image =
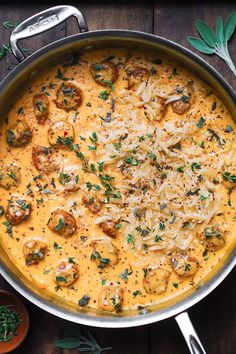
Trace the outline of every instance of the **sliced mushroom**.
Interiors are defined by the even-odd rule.
[[[191,85],[187,85],[182,88],[179,88],[179,86],[176,90],[176,93],[181,94],[181,98],[171,103],[173,111],[179,115],[182,115],[186,113],[191,107],[193,103],[194,98],[194,94],[193,89]]]
[[[143,279],[143,285],[146,292],[152,294],[157,294],[157,295],[161,294],[166,291],[168,284],[169,278],[171,273],[167,270],[162,268],[158,268],[154,269],[148,267],[147,273],[145,275]]]
[[[97,198],[93,196],[88,195],[84,195],[86,196],[83,196],[82,201],[85,206],[88,210],[94,214],[96,214],[101,210],[102,206],[102,202]]]
[[[49,147],[39,146],[34,146],[32,150],[32,160],[34,165],[38,171],[43,172],[46,174],[48,174],[58,169],[58,157],[56,153],[53,149]]]
[[[12,197],[9,201],[8,206],[6,210],[6,217],[8,221],[9,221],[11,225],[17,225],[26,220],[29,218],[31,211],[31,204],[25,200],[16,197]]]
[[[42,239],[37,237],[32,237],[25,242],[23,246],[23,252],[25,259],[26,265],[28,266],[33,264],[37,264],[44,259],[45,255],[47,251],[47,246],[46,242]]]
[[[68,82],[66,83],[62,83],[62,84],[58,91],[57,95],[56,104],[58,108],[63,109],[68,111],[69,110],[78,108],[82,103],[82,90],[76,85],[72,83]]]
[[[79,274],[79,269],[77,264],[68,260],[61,260],[54,269],[53,274],[53,279],[58,286],[68,286],[74,283],[77,278],[78,280]]]
[[[98,297],[98,307],[103,310],[105,311],[114,312],[118,313],[117,312],[121,311],[122,307],[123,297],[123,289],[118,285],[114,282],[109,282],[109,284],[103,286],[100,293]]]
[[[119,73],[119,71],[117,67],[111,62],[107,60],[104,61],[96,63],[94,63],[91,65],[90,69],[93,79],[99,84],[103,86],[108,86],[116,81],[118,77]]]
[[[34,113],[37,119],[40,124],[44,123],[47,118],[48,118],[49,112],[49,102],[47,96],[43,93],[39,93],[34,96],[33,101]]]
[[[140,65],[130,65],[126,67],[126,74],[128,82],[128,89],[131,89],[135,87],[139,84],[144,81],[148,81],[149,77],[150,79],[150,74],[149,70],[145,67]]]
[[[216,224],[216,225],[206,227],[204,231],[204,233],[201,238],[206,246],[207,250],[211,251],[215,251],[225,246],[225,238],[226,232],[224,231]]]
[[[171,258],[172,266],[175,272],[179,275],[185,277],[194,276],[197,272],[199,269],[200,265],[198,260],[194,257],[190,256],[185,252],[176,252],[176,254]]]
[[[32,132],[30,128],[27,123],[23,120],[17,120],[16,124],[15,124],[9,128],[6,132],[7,141],[9,145],[16,147],[21,147],[27,145],[30,141],[32,137]]]
[[[70,192],[75,191],[79,189],[79,176],[77,172],[75,170],[71,169],[67,168],[69,169],[66,169],[62,172],[60,173],[59,177],[59,181],[64,187],[65,191]]]
[[[11,165],[8,165],[0,167],[0,187],[4,188],[7,190],[11,189],[11,188],[16,186],[19,185],[19,184],[21,180],[21,175],[19,167],[13,164],[9,164]]]
[[[74,141],[75,135],[74,129],[72,125],[68,122],[64,121],[57,121],[53,123],[52,123],[48,130],[48,140],[51,146],[56,147],[67,148],[70,143]]]
[[[51,213],[51,215],[47,224],[50,230],[66,238],[68,238],[74,234],[77,228],[76,221],[72,214],[62,209],[57,209]]]
[[[117,224],[118,226],[119,224],[119,219],[110,219],[112,220],[108,220],[101,223],[99,225],[105,234],[113,238],[115,238],[117,234],[118,230]]]
[[[91,260],[95,261],[98,264],[99,268],[103,268],[107,266],[112,266],[117,264],[119,259],[118,256],[118,250],[112,243],[109,238],[103,238],[92,241],[90,245],[92,246],[93,250],[91,256]]]
[[[155,97],[152,102],[152,107],[155,113],[155,118],[153,118],[157,121],[159,121],[163,119],[165,115],[167,110],[167,106],[165,102],[165,99],[159,96],[155,96]]]

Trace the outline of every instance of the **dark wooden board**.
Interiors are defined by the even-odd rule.
[[[156,34],[170,39],[190,48],[186,40],[187,35],[196,35],[194,21],[199,18],[206,20],[209,24],[214,25],[216,18],[221,14],[225,19],[229,13],[236,9],[235,5],[229,1],[219,5],[211,3],[207,4],[203,2],[198,5],[154,0],[147,1],[139,0],[133,2],[110,0],[96,1],[66,1],[62,3],[78,6],[83,12],[87,19],[89,30],[108,28],[120,28],[138,30]],[[218,288],[204,300],[190,309],[190,315],[206,349],[208,354],[235,354],[236,350],[236,288],[233,278],[235,274],[235,269]],[[130,329],[102,329],[92,328],[91,330],[102,346],[113,346],[112,354],[188,354],[188,350],[173,318],[167,320],[148,326]],[[78,351],[63,351],[54,347],[54,341],[67,336],[68,323],[41,310],[24,299],[29,310],[31,323],[29,335],[21,348],[14,352],[18,354],[74,354]],[[52,5],[60,4],[62,2],[36,1],[31,4],[13,2],[9,3],[5,0],[0,4],[0,27],[1,39],[0,44],[7,43],[9,39],[9,31],[2,29],[1,24],[6,18],[14,23],[22,20]],[[23,41],[22,45],[29,48],[31,52],[55,40],[78,32],[76,21],[70,18],[65,25],[60,25],[55,29],[26,41]],[[215,56],[210,57],[202,55],[202,57],[215,67],[229,82],[236,89],[235,79],[224,63]],[[0,61],[0,78],[4,77],[7,73],[5,61]],[[0,288],[12,288],[0,276]],[[236,62],[235,38],[230,48],[233,57]]]

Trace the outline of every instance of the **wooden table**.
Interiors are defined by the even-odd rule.
[[[235,6],[229,1],[225,1],[220,4],[197,5],[191,6],[191,1],[188,5],[165,1],[154,1],[137,0],[132,5],[132,1],[102,1],[63,1],[63,3],[78,6],[83,12],[87,19],[89,29],[121,28],[137,30],[156,34],[170,39],[190,48],[186,40],[187,35],[195,35],[194,21],[199,18],[203,19],[213,26],[220,15],[225,19],[231,12],[236,10]],[[190,315],[206,349],[208,354],[236,354],[236,284],[233,279],[236,274],[235,269],[218,288],[218,289],[190,310]],[[174,320],[170,319],[165,321],[148,326],[130,329],[115,330],[109,329],[91,329],[101,346],[113,346],[112,354],[187,354],[188,350]],[[62,351],[54,347],[54,341],[64,337],[68,323],[53,316],[41,310],[25,300],[30,314],[31,325],[29,335],[20,349],[15,352],[21,354],[74,354],[78,351]],[[3,21],[7,19],[15,23],[60,2],[38,1],[32,1],[32,5],[27,5],[25,1],[11,4],[4,0],[0,6],[0,22],[1,44],[9,42],[9,31],[5,30],[2,25]],[[31,52],[59,38],[78,32],[76,22],[71,18],[66,24],[37,37],[24,42],[24,44]],[[214,66],[230,83],[236,90],[236,80],[223,62],[215,56],[202,56]],[[230,47],[232,57],[236,62],[236,40],[235,35]],[[0,61],[0,75],[2,79],[7,73],[5,61]],[[4,288],[10,288],[2,278],[0,278],[0,286]]]

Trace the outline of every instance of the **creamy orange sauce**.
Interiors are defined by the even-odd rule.
[[[0,226],[0,240],[10,257],[25,276],[39,288],[56,298],[64,298],[67,302],[76,304],[85,294],[90,298],[87,305],[94,308],[98,307],[98,297],[104,285],[112,281],[123,290],[122,308],[127,309],[161,303],[178,296],[201,284],[221,263],[235,243],[235,211],[236,195],[233,180],[226,186],[225,179],[236,176],[235,157],[236,152],[235,137],[236,125],[224,105],[214,92],[190,72],[165,58],[159,58],[139,52],[128,53],[124,48],[83,52],[78,64],[69,66],[57,65],[41,72],[19,96],[9,112],[7,124],[2,124],[0,134],[0,159],[2,167],[13,163],[20,168],[21,179],[19,184],[8,189],[0,187],[0,204],[6,212],[9,199],[13,196],[31,203],[33,209],[28,219],[12,227],[12,236],[7,232],[6,215],[2,216]],[[74,128],[74,144],[79,144],[78,150],[88,161],[90,172],[84,171],[84,160],[69,148],[56,147],[60,167],[47,175],[37,170],[32,161],[32,148],[37,145],[49,147],[48,129],[55,121],[68,121]],[[176,235],[186,239],[191,234],[191,241],[182,251],[197,259],[199,267],[195,275],[186,277],[179,275],[173,268],[172,259],[181,242],[172,237],[176,226]],[[67,238],[52,231],[47,224],[52,211],[61,208],[73,215],[77,226],[76,232]],[[108,238],[118,250],[118,263],[114,265],[104,264],[102,268],[91,257],[93,250],[92,241],[102,237]],[[116,64],[120,73],[114,84],[102,86],[93,79],[90,70],[91,63],[99,63],[111,56],[116,57],[107,59]],[[74,82],[82,92],[82,103],[75,109],[66,110],[56,105],[57,93],[62,83]],[[170,272],[165,290],[159,295],[147,292],[142,284],[148,267],[162,268]],[[70,258],[78,265],[79,275],[72,285],[58,287],[53,277],[53,271],[58,262]],[[30,237],[40,237],[46,242],[48,249],[43,260],[36,264],[26,265],[22,247]],[[10,146],[6,140],[6,131],[18,120],[24,120],[32,130],[32,138],[27,145],[20,147]],[[141,83],[147,88],[151,79],[160,89],[159,95],[164,99],[164,114],[160,119],[147,113],[152,104],[145,97]],[[178,94],[183,102],[189,100],[188,93],[172,92],[178,87],[183,88],[190,83],[194,98],[190,99],[191,107],[182,115],[173,111],[173,101],[167,102],[174,95]],[[205,228],[217,224],[224,239],[224,247],[207,250]],[[40,93],[47,94],[49,114],[43,124],[37,120],[33,105],[34,95]],[[138,63],[151,73],[149,79],[143,78],[129,89],[126,68]],[[211,209],[218,208],[207,220],[195,220],[193,215],[187,219],[178,212],[188,213],[190,200],[201,204],[206,213]],[[194,181],[191,189],[186,189],[182,198],[184,205],[178,210],[179,197],[175,200],[172,194],[177,182],[184,180],[185,175]],[[107,214],[117,218],[114,237],[107,236],[96,219]],[[78,178],[76,190],[66,191],[65,186],[59,181],[60,173],[73,170]],[[102,209],[94,215],[83,203],[83,196],[95,195],[102,203]],[[135,141],[131,139],[127,145],[135,144],[131,151],[126,146],[132,120],[136,121],[141,128]],[[144,185],[140,185],[140,177],[133,186],[131,182],[136,172],[145,164],[146,172],[150,167],[149,179],[145,177]],[[105,182],[99,175],[112,177],[111,184],[116,197],[107,201]],[[176,174],[164,191],[168,202],[155,198],[168,180],[170,173]],[[177,127],[185,129],[187,124],[192,124],[185,134],[180,129],[173,134],[165,124],[174,121]],[[122,126],[119,138],[110,139],[118,123],[127,123],[127,132]],[[154,145],[160,139],[163,143],[171,138],[176,139],[176,144],[162,147]],[[132,210],[143,206],[147,216],[139,217],[132,215]],[[145,161],[142,157],[146,142],[150,148],[154,146],[152,153],[147,150]],[[155,164],[155,156],[159,151],[161,160],[159,165]],[[177,158],[164,153],[165,149],[172,150]],[[150,216],[148,221],[147,210],[153,210],[155,220]],[[155,250],[150,248],[163,242],[165,246]],[[109,95],[105,101],[101,91],[106,91]],[[216,190],[211,191],[211,186],[204,183],[206,179]],[[169,229],[172,245],[167,242]],[[98,162],[104,162],[100,172]],[[215,202],[217,194],[220,200]],[[147,233],[140,234],[145,229]]]

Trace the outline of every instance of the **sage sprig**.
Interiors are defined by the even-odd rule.
[[[225,24],[224,23],[222,17],[219,17],[216,24],[216,32],[213,31],[205,22],[201,20],[197,20],[195,24],[197,30],[201,37],[202,38],[193,37],[191,36],[187,37],[189,43],[196,49],[200,52],[206,54],[214,54],[218,55],[221,59],[225,61],[236,77],[236,69],[235,65],[232,60],[228,48],[228,43],[232,36],[235,30],[236,26],[236,12],[232,12],[229,16]]]
[[[96,340],[93,336],[90,331],[86,330],[87,331],[83,330],[84,334],[82,334],[82,333],[79,328],[78,328],[76,332],[76,337],[62,339],[58,340],[54,343],[56,347],[64,349],[78,349],[79,352],[86,352],[90,354],[101,354],[101,353],[112,349],[112,347],[108,347],[104,348],[100,347]]]

